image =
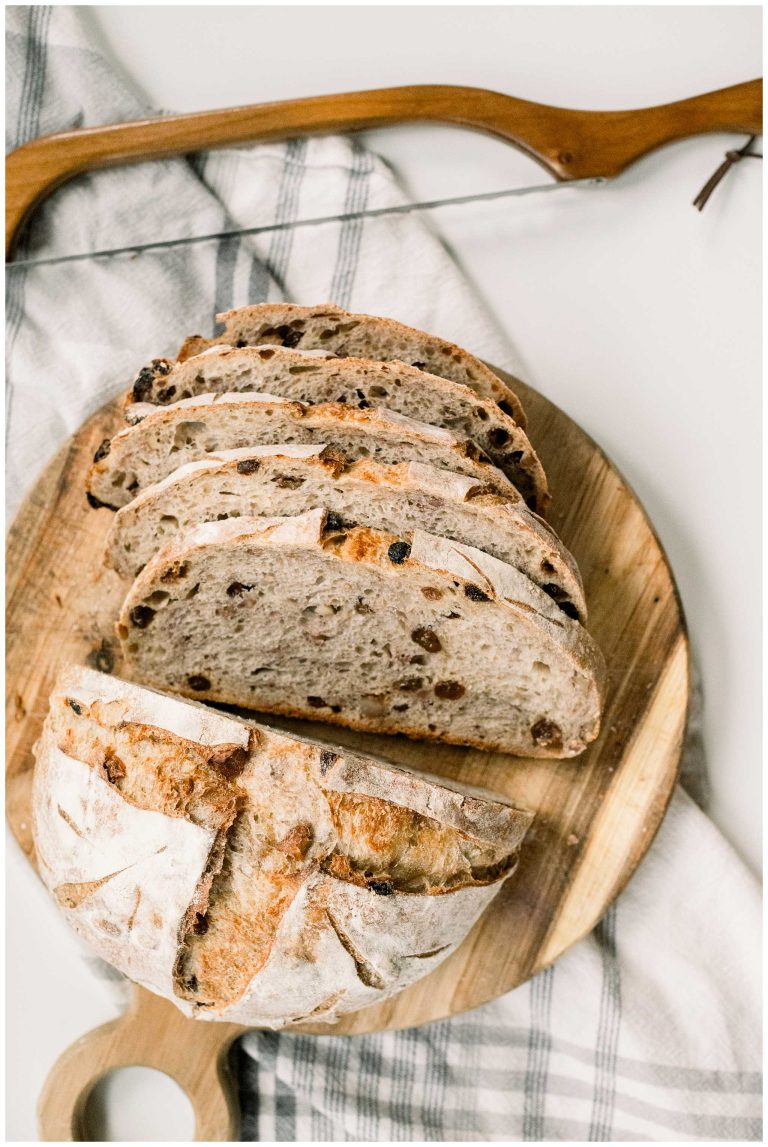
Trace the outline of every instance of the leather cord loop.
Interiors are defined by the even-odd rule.
[[[694,206],[701,212],[716,188],[734,164],[746,158],[755,158],[762,159],[762,153],[754,153],[749,150],[757,137],[753,134],[741,149],[733,149],[726,152],[725,159],[702,188],[693,202]]]

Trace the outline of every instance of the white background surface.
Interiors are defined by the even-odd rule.
[[[441,211],[434,220],[517,349],[525,378],[573,416],[618,464],[643,501],[666,548],[679,585],[704,689],[704,735],[712,790],[711,815],[742,856],[757,869],[760,837],[759,723],[760,415],[760,163],[750,160],[734,169],[701,216],[689,204],[729,148],[743,141],[715,136],[689,141],[649,157],[611,186]],[[155,107],[187,111],[395,84],[438,82],[486,87],[542,102],[580,108],[636,107],[666,102],[761,75],[761,13],[759,7],[328,7],[150,8],[92,7],[94,29]],[[61,926],[52,936],[41,887],[12,857],[8,918],[18,922],[10,937],[7,981],[20,987],[9,999],[8,1022],[15,1048],[9,1071],[9,1139],[35,1139],[35,1098],[55,1057],[79,1035],[119,1012],[108,989],[94,983]],[[544,172],[501,143],[452,129],[420,127],[367,134],[368,144],[390,159],[419,198],[547,181]],[[173,1122],[174,1105],[157,1090],[140,1103],[117,1088],[112,1137],[142,1136],[136,1113],[164,1111],[169,1137],[188,1137],[188,1121]]]

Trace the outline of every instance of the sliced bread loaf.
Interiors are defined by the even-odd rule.
[[[184,466],[156,485],[147,488],[115,514],[106,545],[107,562],[123,577],[134,578],[155,553],[179,531],[200,523],[232,517],[292,516],[324,506],[341,528],[359,525],[395,533],[418,528],[478,548],[518,568],[555,600],[561,610],[583,622],[587,616],[581,579],[574,560],[547,525],[518,502],[487,493],[471,478],[415,462],[387,465],[368,459],[350,463],[337,452],[318,445],[246,448],[210,456]]]
[[[216,347],[175,365],[159,359],[143,370],[128,397],[130,402],[145,401],[164,405],[205,393],[265,392],[309,404],[337,402],[364,409],[381,407],[429,424],[447,428],[461,438],[472,439],[521,491],[531,509],[543,513],[548,497],[543,469],[524,431],[491,400],[482,398],[468,387],[399,363],[349,358],[342,360],[273,346],[236,348]],[[147,385],[147,374],[154,380]]]
[[[522,755],[562,757],[577,755],[599,732],[603,660],[589,634],[522,573],[479,550],[416,530],[395,535],[362,527],[341,529],[318,510],[292,518],[228,520],[194,527],[163,548],[138,576],[125,599],[118,627],[127,669],[134,679],[188,695],[251,708],[329,721],[355,728],[441,740]]]
[[[457,345],[391,319],[347,312],[334,305],[306,306],[281,303],[249,306],[217,315],[218,321],[225,324],[224,333],[209,341],[197,335],[187,339],[177,355],[180,360],[196,355],[212,345],[227,344],[235,347],[271,344],[306,350],[320,349],[340,357],[354,357],[383,360],[398,360],[437,375],[466,385],[484,397],[494,400],[524,429],[526,422],[522,404],[512,390],[482,362]]]
[[[459,439],[447,430],[422,424],[387,411],[351,408],[342,404],[325,404],[309,407],[266,394],[201,395],[163,408],[145,404],[132,408],[132,418],[140,420],[99,446],[86,482],[90,504],[120,508],[146,487],[163,479],[184,463],[198,460],[213,452],[262,444],[323,443],[340,449],[349,458],[370,457],[388,464],[427,458],[433,466],[467,475],[495,492],[515,497],[515,488],[472,442]]]
[[[350,751],[286,734],[74,666],[57,681],[36,753],[32,822],[40,873],[72,926],[113,966],[192,1016],[275,1028],[307,1018],[327,1020],[384,999],[428,973],[452,952],[513,870],[531,816],[489,793],[418,774]]]

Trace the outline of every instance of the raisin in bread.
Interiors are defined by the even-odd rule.
[[[166,477],[181,465],[218,451],[264,444],[309,444],[321,442],[340,449],[351,458],[370,457],[387,464],[428,458],[432,466],[465,474],[488,487],[492,492],[514,497],[515,488],[472,442],[461,440],[445,429],[429,426],[384,410],[359,410],[337,403],[309,407],[267,394],[202,395],[162,408],[143,403],[133,409],[132,417],[136,422],[99,446],[86,482],[90,504],[116,508],[127,504],[138,492]]]
[[[320,509],[293,518],[228,520],[194,527],[160,550],[135,580],[123,604],[118,629],[128,674],[150,685],[209,700],[386,733],[400,733],[529,756],[569,757],[580,753],[597,734],[600,722],[603,670],[602,656],[586,631],[518,570],[476,549],[416,530],[396,535],[361,527],[341,530]]]
[[[282,303],[249,306],[216,315],[225,328],[222,334],[208,341],[197,335],[186,340],[177,357],[184,360],[214,345],[223,344],[238,346],[270,344],[305,350],[324,350],[337,356],[401,361],[434,374],[468,386],[484,397],[494,400],[524,429],[526,422],[523,407],[515,393],[485,364],[455,344],[388,318],[346,312],[335,305],[305,306]]]
[[[386,998],[430,972],[455,948],[513,870],[531,816],[492,794],[415,773],[350,751],[280,732],[74,666],[58,679],[36,753],[32,822],[40,873],[73,928],[110,964],[194,1017],[276,1028],[304,1019],[326,1020]]]
[[[115,514],[106,544],[106,561],[124,578],[134,578],[155,553],[182,528],[230,517],[291,516],[324,506],[341,526],[361,525],[396,533],[417,527],[478,548],[516,567],[550,595],[569,616],[586,621],[586,604],[577,564],[550,528],[521,504],[484,491],[472,478],[414,462],[388,465],[367,459],[350,462],[320,445],[246,448],[219,454],[185,465],[157,484],[149,487]]]
[[[483,399],[468,387],[396,362],[381,362],[350,358],[341,360],[278,347],[246,347],[238,349],[220,346],[175,365],[160,359],[142,371],[128,396],[128,402],[146,401],[163,405],[206,393],[265,392],[309,404],[339,402],[360,408],[383,407],[422,422],[449,429],[459,437],[473,440],[521,491],[531,509],[543,513],[548,499],[544,471],[523,430],[491,400]],[[148,386],[146,380],[148,372],[154,381]]]

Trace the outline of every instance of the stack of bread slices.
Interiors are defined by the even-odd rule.
[[[190,697],[387,733],[401,733],[530,756],[574,756],[598,733],[603,660],[587,631],[583,589],[576,563],[540,515],[549,498],[544,470],[524,430],[525,416],[518,398],[487,366],[456,346],[385,319],[347,313],[335,307],[251,306],[220,316],[225,331],[215,340],[187,339],[176,362],[158,358],[140,372],[125,403],[126,427],[98,449],[87,483],[91,505],[116,510],[107,543],[107,561],[131,583],[118,625],[126,667],[134,679]]]
[[[175,361],[157,358],[140,371],[125,401],[125,426],[97,450],[87,481],[88,502],[111,516],[105,560],[127,583],[117,628],[128,682],[73,668],[59,680],[38,748],[36,838],[42,873],[74,924],[116,966],[193,1014],[277,1026],[308,1017],[329,1018],[392,994],[446,957],[511,871],[531,816],[491,793],[469,790],[221,713],[206,702],[526,756],[577,756],[599,733],[604,663],[589,633],[582,581],[572,557],[543,518],[550,494],[518,397],[487,366],[457,346],[390,320],[345,312],[337,307],[284,305],[251,306],[219,316],[224,332],[213,340],[188,338]]]

